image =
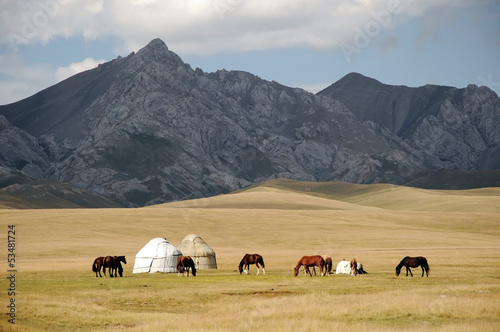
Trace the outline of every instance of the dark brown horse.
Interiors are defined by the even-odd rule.
[[[248,276],[249,272],[249,265],[254,264],[256,265],[257,271],[257,275],[259,275],[259,263],[262,267],[263,271],[263,275],[265,275],[265,266],[264,261],[262,256],[258,254],[245,254],[241,261],[240,262],[238,268],[240,275],[244,271]]]
[[[406,267],[406,276],[408,276],[408,272],[410,272],[411,276],[412,278],[413,276],[410,267],[413,268],[420,266],[422,270],[422,278],[424,275],[424,269],[427,276],[428,277],[430,269],[426,258],[421,256],[415,257],[413,257],[405,256],[397,266],[396,269],[396,276],[399,276],[402,266]]]
[[[332,266],[332,258],[328,255],[324,255],[321,257],[323,257],[325,264],[325,275],[331,276]]]
[[[191,269],[193,277],[194,276],[196,276],[196,271],[195,264],[191,257],[189,256],[180,256],[178,259],[177,263],[178,277],[182,273],[183,276],[185,271],[186,273],[187,271],[187,275],[189,278],[189,269]]]
[[[92,267],[92,271],[95,272],[96,276],[97,278],[98,276],[97,274],[99,273],[99,277],[102,277],[101,273],[101,269],[103,266],[104,257],[100,256],[102,257],[97,257],[94,261]]]
[[[358,264],[356,259],[354,257],[350,262],[351,273],[355,276],[358,274]]]
[[[103,264],[103,269],[105,277],[106,275],[105,269],[108,268],[110,277],[117,277],[117,271],[121,278],[123,273],[123,268],[121,264],[122,261],[125,264],[127,264],[125,256],[106,256],[104,259]]]
[[[319,255],[315,255],[313,256],[303,256],[298,262],[294,269],[294,276],[296,277],[298,274],[301,266],[304,266],[304,270],[306,277],[308,273],[312,278],[312,275],[309,269],[309,267],[313,267],[315,266],[319,267],[320,272],[322,277],[324,275],[323,270],[325,266],[325,262],[323,257]]]

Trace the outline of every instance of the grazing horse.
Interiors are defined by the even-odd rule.
[[[324,260],[325,264],[324,269],[325,267],[325,272],[324,274],[329,276],[331,275],[332,267],[332,260],[331,256],[327,255],[322,255],[322,256]],[[316,273],[314,265],[313,268],[313,272],[316,277]]]
[[[178,278],[182,272],[183,277],[184,276],[184,272],[187,272],[187,277],[189,277],[189,269],[191,269],[193,277],[194,276],[196,276],[196,268],[194,262],[190,256],[180,256],[177,261]]]
[[[421,267],[422,271],[422,278],[424,275],[424,269],[428,278],[430,268],[425,257],[420,256],[416,257],[413,257],[405,256],[397,266],[396,269],[396,276],[399,276],[402,266],[406,267],[406,276],[408,276],[408,272],[410,272],[412,278],[413,276],[410,267],[415,268],[419,266]]]
[[[315,255],[313,256],[304,256],[299,260],[297,264],[294,268],[294,276],[296,277],[298,274],[301,266],[304,266],[304,270],[306,277],[308,273],[312,278],[312,275],[309,269],[309,267],[311,267],[318,266],[322,277],[324,275],[323,270],[325,266],[325,262],[323,257],[319,255]]]
[[[325,275],[331,276],[332,266],[332,258],[328,255],[323,255],[322,258],[323,256],[325,267]],[[314,267],[313,268],[314,270]]]
[[[367,274],[369,273],[365,271],[363,265],[363,264],[358,262],[357,265],[357,270],[358,274]]]
[[[106,256],[103,263],[103,267],[104,275],[106,275],[105,269],[108,268],[109,270],[110,277],[117,277],[117,271],[119,274],[121,278],[123,273],[123,268],[121,265],[121,261],[122,263],[127,264],[125,256]]]
[[[245,272],[247,276],[249,273],[249,265],[251,264],[255,264],[257,269],[257,275],[259,275],[259,263],[262,267],[263,271],[263,275],[265,275],[265,266],[264,261],[262,256],[258,254],[245,254],[241,261],[240,262],[238,268],[240,275],[243,272]]]
[[[350,262],[351,274],[353,274],[355,277],[358,273],[358,264],[356,259],[354,257]]]
[[[92,267],[92,271],[95,272],[96,276],[97,277],[98,277],[97,273],[99,273],[99,277],[102,277],[101,273],[101,269],[103,266],[104,257],[100,256],[102,257],[97,257],[94,261]]]

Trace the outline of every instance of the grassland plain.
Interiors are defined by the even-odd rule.
[[[324,328],[332,330],[391,331],[401,330],[420,331],[499,331],[500,324],[500,188],[459,191],[433,191],[385,185],[362,186],[358,185],[301,183],[279,180],[233,194],[198,200],[179,202],[138,209],[84,209],[0,210],[1,240],[6,243],[8,225],[16,225],[16,325],[8,324],[9,280],[5,277],[0,280],[2,307],[0,330],[30,331],[163,330],[190,330],[239,331],[251,329],[291,331]],[[175,274],[131,274],[135,255],[152,237],[165,237],[175,246],[190,232],[202,236],[217,252],[218,270],[201,270],[196,277],[180,278]],[[370,274],[355,277],[337,274],[327,277],[293,277],[293,267],[301,256],[308,254],[330,254],[335,262],[356,257]],[[126,255],[128,260],[123,278],[96,278],[91,269],[92,259],[102,255]],[[427,257],[431,268],[430,277],[421,279],[421,269],[413,269],[414,277],[394,276],[395,265],[406,255],[422,255]],[[244,253],[262,253],[266,263],[266,275],[256,276],[254,266],[249,276],[237,274],[236,267]],[[7,261],[7,245],[0,252],[3,263]],[[6,262],[2,272],[8,277]]]

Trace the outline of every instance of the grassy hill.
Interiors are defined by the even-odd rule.
[[[17,307],[18,317],[16,331],[46,331],[127,329],[131,331],[174,329],[231,331],[253,329],[277,330],[320,329],[378,331],[497,331],[500,327],[500,292],[498,255],[500,244],[499,188],[456,191],[438,191],[388,185],[360,185],[341,183],[313,183],[284,180],[274,180],[232,194],[134,209],[0,209],[0,242],[7,243],[7,225],[14,225],[16,230]],[[196,277],[180,278],[175,274],[132,274],[135,254],[153,237],[165,237],[175,246],[188,234],[199,234],[217,253],[218,270],[200,270]],[[335,262],[356,257],[369,273],[355,278],[344,275],[325,277],[293,277],[293,267],[302,255],[329,254]],[[94,257],[107,255],[126,255],[123,278],[96,278],[91,268]],[[420,269],[413,269],[415,277],[394,276],[395,266],[406,255],[427,257],[432,270],[428,278],[420,278]],[[244,253],[260,253],[265,259],[266,275],[255,276],[255,267],[250,267],[252,275],[238,275],[236,267]],[[11,327],[4,318],[0,323],[0,330],[10,331]],[[0,294],[0,301],[8,304],[9,298],[6,291]],[[2,250],[0,260],[6,262],[8,251]]]
[[[120,207],[120,205],[108,198],[86,190],[84,190],[70,184],[48,179],[33,180],[22,175],[0,172],[0,208],[29,209],[50,209],[73,208],[107,208]]]
[[[474,212],[489,212],[496,213],[500,212],[500,188],[488,188],[464,190],[432,190],[386,184],[374,184],[366,185],[337,182],[305,182],[282,179],[275,179],[239,191],[231,194],[196,200],[172,203],[168,206],[183,207],[230,208],[264,209],[262,208],[295,210],[299,209],[354,210],[366,210],[378,208],[390,210],[411,211]]]

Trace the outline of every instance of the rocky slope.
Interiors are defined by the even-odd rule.
[[[386,113],[386,104],[397,105],[389,95],[379,104],[372,102],[378,82],[360,78],[357,84],[374,84],[373,91],[357,101],[335,84],[317,95],[264,80],[245,72],[220,70],[214,73],[205,73],[186,64],[160,40],[156,39],[139,51],[124,58],[119,58],[71,78],[17,103],[0,107],[1,144],[0,165],[35,178],[49,178],[63,181],[122,202],[125,206],[141,206],[182,199],[207,196],[227,192],[274,177],[316,181],[334,180],[361,183],[387,182],[403,184],[431,171],[446,168],[468,169],[498,169],[498,127],[500,123],[499,98],[487,89],[470,87],[464,90],[435,87],[436,96],[443,89],[446,97],[433,108],[414,115],[414,105],[400,113],[394,106],[390,115]]]
[[[353,72],[319,93],[338,100],[345,104],[353,114],[363,120],[373,121],[385,127],[408,144],[421,152],[426,160],[433,168],[473,170],[478,169],[500,169],[500,131],[498,127],[500,120],[500,100],[494,92],[486,87],[478,87],[472,84],[463,89],[442,86],[428,85],[417,88],[387,85]]]

